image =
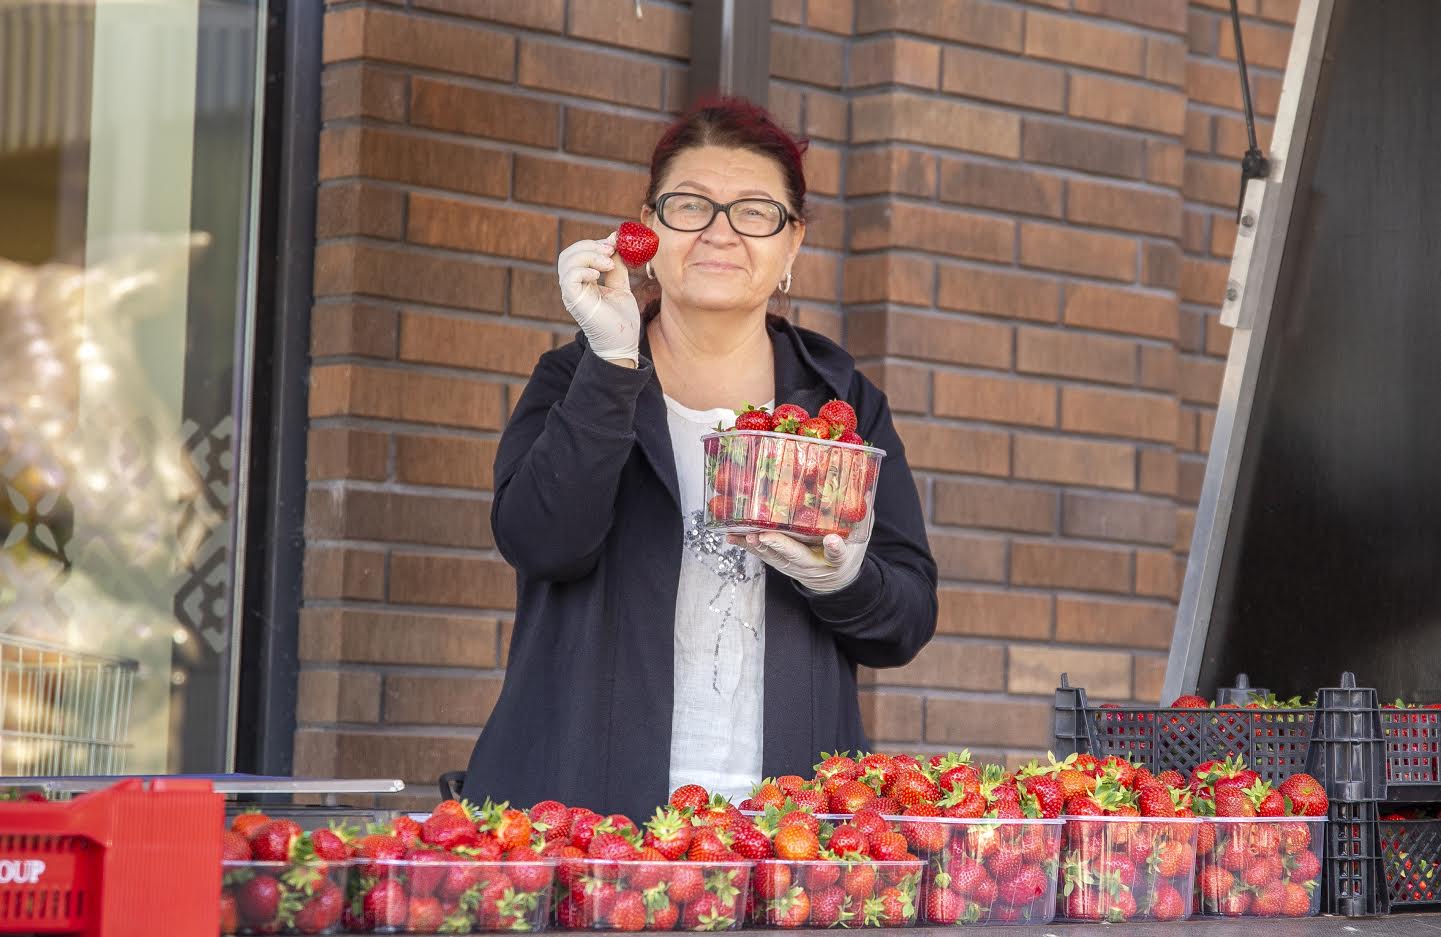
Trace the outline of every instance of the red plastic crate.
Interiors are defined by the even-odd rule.
[[[216,934],[219,928],[220,838],[224,821],[224,799],[205,781],[155,780],[147,787],[135,778],[66,803],[0,803],[0,934],[75,934],[96,937],[153,937],[158,927],[172,934]]]

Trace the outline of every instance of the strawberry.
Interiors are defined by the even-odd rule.
[[[752,823],[747,822],[734,825],[730,830],[733,840],[732,847],[743,859],[760,860],[770,858],[775,854],[769,837]]]
[[[1302,822],[1284,824],[1280,832],[1282,851],[1289,855],[1308,854],[1312,841],[1312,836],[1309,824]]]
[[[808,892],[797,886],[778,899],[772,902],[767,914],[767,922],[783,928],[797,928],[803,926],[809,919],[811,911],[811,901]]]
[[[771,861],[761,861],[756,864],[753,875],[753,884],[756,896],[760,900],[769,901],[778,899],[788,891],[792,883],[792,866],[785,862]]]
[[[776,407],[773,413],[776,431],[790,433],[795,433],[801,424],[810,418],[810,414],[803,408],[794,404],[783,404]]]
[[[710,828],[700,828],[695,831],[687,853],[687,860],[701,862],[724,862],[730,859],[732,852],[717,830]]]
[[[667,891],[672,901],[685,905],[695,901],[701,897],[705,889],[705,882],[703,873],[697,866],[681,865],[674,868],[671,872],[670,883]]]
[[[1285,891],[1282,899],[1281,910],[1282,914],[1291,917],[1302,917],[1310,914],[1312,905],[1312,891],[1293,881],[1285,883]]]
[[[235,897],[233,893],[228,890],[222,892],[220,902],[220,934],[235,934],[239,928],[239,915]]]
[[[912,922],[916,912],[913,895],[893,886],[883,890],[875,900],[880,902],[880,921],[883,926],[900,927]]]
[[[402,815],[395,818],[391,824],[392,834],[404,844],[409,846],[419,842],[422,829],[422,824],[407,815]]]
[[[1241,916],[1247,914],[1251,907],[1251,892],[1244,889],[1238,889],[1227,893],[1218,899],[1215,910],[1223,916]]]
[[[571,844],[583,850],[587,849],[591,840],[594,836],[596,827],[604,821],[604,817],[591,811],[580,808],[572,808],[571,835]]]
[[[524,811],[508,808],[507,804],[501,804],[483,814],[489,830],[497,839],[503,852],[529,845],[534,835],[534,829],[529,815]]]
[[[949,832],[946,824],[912,821],[908,819],[899,826],[911,846],[922,855],[928,855],[940,852],[945,847]],[[927,804],[919,804],[906,810],[906,817],[938,817],[942,815],[940,808]]]
[[[432,815],[441,814],[449,814],[468,819],[473,819],[473,806],[466,801],[449,799],[442,802],[432,811]]]
[[[687,809],[698,810],[708,805],[710,801],[710,796],[706,789],[699,785],[689,784],[676,789],[672,794],[669,801],[670,805],[682,810]]]
[[[249,839],[256,829],[270,822],[270,817],[258,811],[250,811],[236,815],[231,823],[230,830]]]
[[[1326,817],[1329,803],[1324,787],[1310,774],[1299,773],[1286,778],[1277,789],[1283,796],[1292,802],[1292,815],[1318,817]]]
[[[1168,708],[1210,708],[1212,703],[1204,698],[1193,694],[1189,694],[1180,696],[1172,702]]]
[[[356,841],[353,846],[356,858],[374,861],[370,864],[361,865],[361,874],[373,878],[383,878],[390,873],[385,863],[403,859],[407,851],[403,843],[396,837],[383,834],[371,834]]]
[[[790,800],[803,810],[811,812],[824,812],[828,806],[828,796],[821,790],[809,788],[796,791],[790,794]]]
[[[439,901],[432,897],[411,896],[406,911],[406,932],[411,933],[434,933],[439,931],[446,921],[446,914]]]
[[[1197,876],[1197,890],[1208,904],[1220,901],[1230,892],[1236,881],[1232,874],[1219,866],[1209,864],[1200,870]]]
[[[848,909],[848,896],[844,890],[835,886],[830,886],[811,891],[810,923],[819,928],[831,927],[843,924],[853,916]]]
[[[457,901],[470,890],[480,885],[486,876],[486,867],[477,863],[463,862],[447,862],[441,867],[444,871],[444,879],[436,890],[437,897],[444,901]]]
[[[1245,868],[1242,877],[1247,886],[1259,889],[1281,879],[1284,870],[1280,860],[1274,857],[1258,856]]]
[[[245,882],[236,890],[235,897],[238,912],[242,920],[249,924],[256,925],[268,924],[274,920],[279,910],[281,898],[281,887],[279,881],[271,875],[260,874]]]
[[[643,895],[638,891],[627,891],[618,895],[608,914],[609,922],[614,929],[622,931],[638,931],[644,929],[647,923],[647,913]]]
[[[1322,867],[1321,860],[1315,853],[1308,850],[1300,853],[1296,857],[1296,861],[1290,873],[1290,880],[1303,884],[1318,881],[1321,875]]]
[[[662,896],[659,900],[663,900],[664,904],[657,908],[652,908],[650,912],[651,916],[649,929],[659,931],[667,931],[675,929],[679,920],[680,908],[678,904],[667,897]]]
[[[1130,890],[1123,889],[1110,896],[1102,895],[1102,900],[1106,905],[1105,919],[1113,923],[1124,922],[1135,916],[1137,912],[1137,907],[1134,895]]]
[[[1256,892],[1252,902],[1251,913],[1256,916],[1263,917],[1276,917],[1281,915],[1286,896],[1287,884],[1281,881],[1277,881]]]
[[[846,869],[843,876],[843,890],[849,896],[859,901],[873,897],[876,889],[877,877],[876,867],[868,863],[854,864]]]
[[[803,866],[806,872],[804,885],[813,892],[816,888],[828,887],[836,884],[841,880],[842,872],[841,864],[829,861],[822,861]]]
[[[905,861],[912,858],[904,835],[893,832],[885,832],[872,837],[869,845],[870,857],[880,861]]]
[[[819,819],[812,813],[801,811],[792,811],[781,816],[777,827],[800,826],[810,831],[815,836],[819,837],[821,829]]]
[[[828,845],[829,850],[839,856],[845,856],[853,853],[862,854],[866,852],[868,844],[868,836],[853,824],[842,824],[833,830]]]
[[[1243,791],[1232,785],[1222,787],[1218,786],[1215,792],[1214,803],[1216,817],[1255,817],[1257,813],[1255,804]]]
[[[529,812],[533,828],[542,833],[548,841],[563,840],[568,838],[570,830],[571,816],[569,809],[558,801],[547,800],[536,803]]]
[[[764,408],[757,408],[748,404],[741,410],[735,411],[737,415],[734,426],[735,430],[772,431],[775,427],[775,420],[772,414]]]
[[[1138,807],[1142,817],[1176,817],[1176,808],[1169,789],[1158,784],[1153,784],[1139,790]]]
[[[940,799],[941,791],[921,770],[909,770],[899,773],[886,793],[893,798],[904,808],[923,803],[933,804]]]
[[[625,221],[620,224],[616,233],[615,251],[627,266],[633,268],[642,266],[654,258],[659,246],[659,236],[653,229],[636,221]]]
[[[250,844],[254,859],[258,861],[290,861],[292,847],[301,837],[303,832],[300,826],[291,820],[272,820],[256,828],[250,836]]]
[[[222,836],[222,862],[237,862],[250,861],[253,857],[250,842],[239,832],[227,831]]]
[[[332,929],[340,922],[345,904],[344,892],[334,883],[327,880],[315,888],[296,914],[294,920],[295,929],[304,934],[315,934],[327,932]]]
[[[446,850],[475,845],[478,840],[478,832],[474,822],[466,817],[448,813],[434,813],[423,822],[421,828],[421,841],[427,844]]]
[[[333,829],[316,829],[309,834],[309,849],[317,859],[332,862],[345,861],[351,857],[350,850],[345,836]]]
[[[607,861],[631,861],[637,858],[637,849],[628,839],[617,833],[597,833],[593,838],[587,850],[588,858]]]
[[[800,423],[795,431],[797,435],[810,438],[821,439],[831,439],[832,425],[829,421],[819,417],[813,417]]]
[[[1020,871],[1008,879],[999,882],[998,896],[1001,900],[1015,906],[1023,906],[1044,896],[1050,888],[1050,879],[1040,867],[1032,865],[1023,867]]]
[[[399,881],[389,879],[378,882],[363,898],[363,913],[366,924],[370,929],[399,927],[405,924],[408,916],[408,902],[404,888]]]
[[[655,815],[646,824],[646,832],[643,839],[644,845],[657,849],[668,860],[674,861],[683,858],[690,844],[693,828],[679,810],[674,807],[657,808]]]
[[[1059,780],[1052,776],[1036,776],[1025,779],[1022,783],[1027,793],[1035,797],[1042,818],[1055,819],[1060,817],[1064,806],[1064,792]]]
[[[409,877],[409,889],[411,897],[433,895],[445,880],[447,873],[446,863],[453,861],[446,853],[427,849],[411,849],[405,853],[404,859]]]
[[[774,850],[778,858],[793,861],[805,861],[814,860],[818,857],[819,843],[816,834],[810,830],[798,824],[781,827],[777,832],[774,841]]]
[[[1179,920],[1186,915],[1187,906],[1178,889],[1168,883],[1162,882],[1156,886],[1152,899],[1152,915],[1159,921],[1172,921]]]
[[[831,812],[839,814],[854,814],[876,799],[876,792],[867,784],[858,780],[849,780],[840,785],[838,789],[830,795],[830,806]]]
[[[960,896],[950,889],[932,888],[927,893],[925,908],[925,920],[930,924],[948,925],[955,924],[960,918],[965,906]]]
[[[843,400],[832,399],[820,407],[817,414],[818,417],[826,420],[834,426],[840,426],[842,433],[836,434],[836,438],[847,432],[854,433],[857,428],[857,416],[852,406]]]
[[[521,847],[506,854],[504,858],[506,871],[510,875],[517,890],[523,892],[539,892],[548,885],[552,877],[550,867],[542,861],[540,856],[528,847]]]

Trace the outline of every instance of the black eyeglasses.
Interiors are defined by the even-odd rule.
[[[791,214],[783,203],[763,198],[742,198],[723,204],[698,194],[685,192],[669,192],[657,197],[655,208],[659,221],[671,229],[684,232],[694,232],[707,229],[718,212],[725,214],[735,233],[750,237],[769,237],[778,234],[791,219]]]

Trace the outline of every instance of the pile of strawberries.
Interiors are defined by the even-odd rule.
[[[1391,903],[1429,904],[1437,900],[1441,866],[1436,860],[1436,833],[1441,827],[1441,818],[1434,806],[1396,809],[1380,817],[1380,845]]]
[[[782,404],[773,412],[750,406],[738,412],[735,424],[706,439],[707,525],[741,531],[776,529],[812,539],[834,533],[845,537],[867,518],[882,455],[874,450],[847,447],[867,445],[856,432],[857,418],[853,408],[843,400],[830,400],[813,417],[796,404]],[[753,433],[780,433],[786,436],[757,435]]]
[[[345,907],[346,868],[351,854],[348,830],[323,829],[305,833],[298,824],[286,819],[271,819],[257,812],[238,815],[222,838],[223,875],[220,902],[221,933],[227,934],[248,933],[292,933],[317,934],[332,931],[341,923]]]

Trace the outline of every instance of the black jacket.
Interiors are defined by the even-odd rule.
[[[519,575],[517,612],[504,687],[470,760],[463,793],[473,801],[488,796],[527,807],[544,798],[642,819],[668,797],[673,682],[673,628],[682,546],[682,516],[662,388],[643,347],[639,369],[623,369],[593,355],[582,337],[541,357],[501,439],[496,462],[492,522],[497,546]],[[883,392],[855,370],[853,358],[830,340],[777,319],[771,322],[777,402],[795,402],[813,413],[830,397],[843,397],[857,409],[859,434],[887,452],[879,477],[872,538],[858,580],[838,593],[814,596],[775,570],[766,569],[763,769],[767,775],[808,774],[819,752],[864,748],[855,666],[894,667],[910,661],[933,635],[937,613],[936,568],[929,551],[918,495]]]

